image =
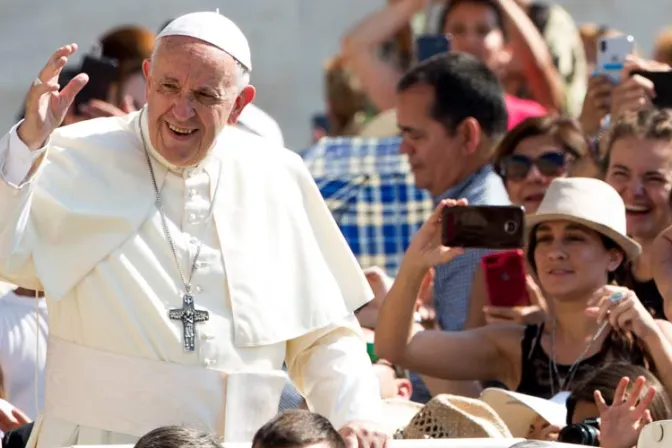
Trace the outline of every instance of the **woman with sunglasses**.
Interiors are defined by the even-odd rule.
[[[414,303],[423,278],[432,266],[448,262],[462,254],[462,250],[441,245],[441,213],[444,206],[465,206],[467,201],[444,200],[428,221],[415,235],[402,261],[398,275],[382,306],[375,335],[375,354],[407,369],[433,377],[454,381],[498,381],[513,390],[542,398],[565,397],[573,385],[607,362],[627,362],[646,367],[660,378],[667,392],[672,391],[672,323],[654,319],[631,290],[611,285],[614,275],[639,256],[642,247],[626,235],[625,208],[623,201],[614,189],[600,180],[587,178],[558,178],[552,182],[536,214],[527,216],[526,233],[528,241],[527,260],[549,300],[549,310],[543,323],[536,325],[497,324],[458,332],[428,330],[411,334]]]
[[[551,116],[529,118],[508,132],[498,147],[493,158],[493,165],[503,179],[512,204],[524,206],[526,213],[535,213],[553,179],[573,175],[593,178],[598,172],[598,164],[592,154],[589,144],[577,122],[571,119]],[[489,322],[512,321],[520,323],[534,323],[543,318],[544,300],[535,284],[530,284],[530,296],[534,302],[531,307],[509,309],[487,308],[487,290],[483,269],[477,269],[472,284],[468,315],[464,328],[474,328],[482,326]]]

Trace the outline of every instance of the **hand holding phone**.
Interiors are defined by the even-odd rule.
[[[91,100],[95,99],[103,101],[108,101],[111,86],[117,80],[117,62],[113,60],[86,55],[83,60],[80,72],[85,73],[89,76],[89,81],[75,98],[75,109],[79,114],[82,106],[88,104]]]
[[[658,108],[672,108],[672,71],[652,71],[636,70],[631,73],[631,77],[637,75],[649,80],[653,83],[655,95],[652,99],[652,104]]]

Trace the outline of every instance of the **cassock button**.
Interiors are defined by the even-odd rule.
[[[189,216],[189,220],[192,224],[193,223],[196,221],[196,214],[192,213],[190,213]]]
[[[202,288],[202,287],[197,285],[195,288],[195,290],[197,293],[201,293],[203,289]]]
[[[193,198],[197,195],[197,191],[195,189],[191,189],[189,192],[189,196],[192,198]]]
[[[197,245],[199,241],[196,237],[192,237],[190,240],[190,243],[193,245]]]

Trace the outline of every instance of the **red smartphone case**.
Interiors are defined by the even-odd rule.
[[[526,271],[524,253],[521,249],[502,251],[484,256],[481,261],[482,268],[484,272],[489,304],[498,307],[507,307],[526,306],[530,305],[530,300],[526,286]]]

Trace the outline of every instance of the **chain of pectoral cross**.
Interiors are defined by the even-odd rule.
[[[140,125],[140,134],[150,173],[155,193],[156,199],[155,203],[161,218],[163,232],[170,246],[176,265],[179,275],[184,287],[184,294],[182,298],[182,308],[170,309],[168,313],[170,319],[181,321],[183,326],[183,346],[185,351],[194,351],[196,335],[195,332],[195,323],[204,322],[209,320],[209,312],[195,309],[194,299],[191,293],[191,281],[196,270],[203,242],[200,238],[190,270],[188,278],[184,275],[173,239],[168,227],[166,214],[163,203],[163,199],[157,183],[150,154],[145,139],[141,124]],[[208,223],[209,223],[213,210],[217,193],[219,189],[219,177],[214,192],[207,218]],[[146,111],[143,109],[140,116],[139,123],[142,123],[142,115]]]

